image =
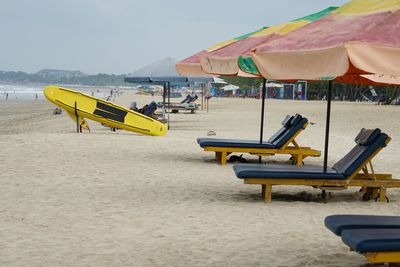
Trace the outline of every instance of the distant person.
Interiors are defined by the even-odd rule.
[[[300,91],[296,91],[295,94],[295,98],[296,100],[300,100],[303,98],[301,98],[302,96],[302,92]]]
[[[8,100],[8,98],[9,94],[7,92],[6,94],[6,100]]]
[[[57,106],[53,112],[53,115],[58,115],[62,114],[62,109],[58,107]]]
[[[35,96],[35,100],[38,100],[38,94],[36,92]]]
[[[138,111],[137,104],[136,102],[132,102],[129,108],[131,110],[137,112]]]

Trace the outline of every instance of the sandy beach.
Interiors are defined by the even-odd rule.
[[[323,220],[328,214],[373,214],[400,215],[400,190],[388,190],[391,203],[363,202],[357,189],[334,192],[325,200],[321,198],[321,191],[310,187],[282,186],[274,188],[271,204],[266,205],[261,198],[259,186],[246,185],[234,175],[231,163],[224,166],[216,164],[213,153],[203,151],[196,143],[196,138],[206,136],[209,129],[217,133],[216,137],[258,139],[260,115],[260,100],[250,99],[217,98],[210,101],[210,112],[200,111],[195,114],[171,114],[171,128],[166,137],[143,136],[125,131],[113,132],[97,123],[90,121],[92,133],[76,134],[74,122],[64,113],[58,116],[51,115],[55,106],[46,100],[30,101],[0,100],[0,163],[0,266],[293,266],[362,266],[367,263],[364,257],[350,251],[340,240],[324,227]],[[380,128],[394,139],[373,161],[376,172],[390,173],[400,179],[400,125],[398,121],[400,110],[399,106],[377,106],[371,103],[334,102],[332,106],[331,138],[329,164],[336,162],[354,146],[354,138],[361,128]],[[289,101],[267,100],[265,139],[276,131],[285,115],[299,113],[307,117],[312,123],[298,138],[299,144],[323,150],[326,103],[321,101]],[[126,92],[115,102],[127,107],[131,101],[137,101],[140,107],[155,98]],[[288,156],[264,158],[264,162],[288,164]],[[305,160],[305,164],[322,164],[322,157]],[[257,162],[257,157],[244,155],[251,162]]]

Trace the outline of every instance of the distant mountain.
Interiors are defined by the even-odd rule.
[[[120,86],[127,84],[124,82],[125,74],[118,75],[110,74],[101,74],[92,75],[86,74],[78,70],[72,71],[68,70],[44,69],[32,74],[19,71],[0,71],[0,82],[13,83],[33,83],[56,84],[70,84],[79,85],[102,86]],[[176,60],[172,58],[168,57],[139,69],[128,76],[179,76],[175,69]]]
[[[78,70],[78,71],[61,70],[51,69],[44,69],[39,71],[35,74],[37,75],[44,78],[69,78],[84,77],[89,76],[89,75],[82,72]]]
[[[168,76],[180,76],[176,71],[175,66],[177,62],[178,61],[170,57],[168,57],[163,59],[146,66],[139,69],[129,74],[129,76],[144,77],[152,77],[159,76],[157,77]]]
[[[18,71],[19,72],[11,71],[0,71],[0,82],[11,83],[33,83],[56,84],[69,84],[78,85],[101,86],[119,86],[126,85],[123,78],[127,75],[99,74],[93,75],[89,75],[79,71],[57,70],[45,69],[33,74],[29,74],[24,72]]]

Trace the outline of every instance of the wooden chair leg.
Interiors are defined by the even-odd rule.
[[[265,203],[267,203],[271,202],[272,196],[272,185],[270,184],[266,185],[265,186],[265,195],[264,200],[265,198]]]
[[[227,152],[222,152],[221,155],[221,160],[220,161],[221,165],[225,165],[227,162]]]
[[[380,192],[380,188],[373,188],[372,191],[372,199],[378,199]]]
[[[262,198],[265,199],[266,189],[266,185],[261,185],[262,187],[262,192],[261,190],[262,196]]]
[[[386,188],[384,187],[380,187],[379,194],[379,198],[380,202],[386,202]]]
[[[302,166],[303,164],[303,154],[302,156],[301,154],[297,156],[296,160],[297,160],[296,164],[298,165],[296,166]]]

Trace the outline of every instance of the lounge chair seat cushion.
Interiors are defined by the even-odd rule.
[[[310,165],[302,166],[291,165],[271,164],[266,165],[262,164],[237,164],[233,166],[233,168],[237,177],[241,179],[254,178],[269,179],[273,178],[280,179],[319,179],[340,180],[344,180],[345,178],[342,174],[331,168],[328,168],[326,173],[323,172],[323,166],[314,166]]]
[[[259,141],[251,140],[229,139],[206,138],[198,138],[197,141],[200,146],[204,148],[205,147],[225,147],[246,148],[261,148],[274,149],[275,147],[274,145],[268,142],[263,142],[261,145]]]
[[[330,230],[337,235],[341,235],[342,231],[346,230],[357,229],[372,229],[374,228],[379,229],[392,228],[396,228],[400,229],[400,216],[385,216],[363,215],[332,215],[325,218],[325,226]]]
[[[354,229],[352,230],[344,230],[341,235],[343,242],[349,246],[353,250],[361,253],[376,252],[383,252],[400,251],[400,229]]]

